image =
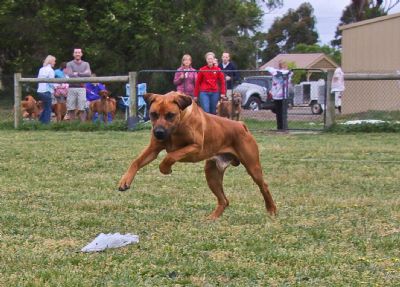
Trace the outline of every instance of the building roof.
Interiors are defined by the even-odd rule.
[[[344,30],[353,28],[357,27],[374,23],[382,21],[385,21],[394,18],[400,17],[400,13],[396,13],[394,14],[388,15],[374,18],[361,21],[354,23],[339,26],[339,29],[343,31]]]
[[[296,66],[296,68],[301,69],[324,69],[322,70],[330,69],[334,69],[338,67],[336,63],[323,53],[301,53],[297,54],[279,54],[275,57],[266,63],[262,65],[259,69],[264,71],[267,66],[278,68],[278,63],[282,60],[288,63],[293,62]]]

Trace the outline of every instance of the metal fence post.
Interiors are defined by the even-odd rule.
[[[288,88],[289,74],[285,75],[282,75],[284,80],[283,89],[282,111],[282,113],[281,118],[282,116],[282,123],[281,121],[282,126],[282,130],[286,131],[287,129],[288,131]]]
[[[130,94],[130,102],[129,113],[131,117],[137,117],[137,97],[136,93],[137,79],[137,73],[135,72],[129,72],[129,76]]]
[[[331,84],[334,72],[334,70],[328,70],[327,74],[326,91],[326,117],[325,128],[328,128],[335,124],[335,97],[334,93],[331,93]]]
[[[16,130],[19,126],[21,119],[21,99],[22,97],[20,80],[21,78],[21,73],[15,73],[14,76],[14,127]]]

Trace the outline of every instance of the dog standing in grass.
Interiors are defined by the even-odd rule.
[[[197,162],[205,160],[205,173],[208,186],[217,198],[217,206],[208,218],[214,220],[221,216],[229,202],[223,191],[223,178],[226,168],[230,165],[237,166],[242,163],[249,174],[258,186],[263,197],[267,211],[272,215],[276,214],[277,210],[267,184],[264,180],[260,162],[258,146],[254,138],[244,123],[231,120],[204,112],[190,97],[178,92],[170,92],[166,95],[150,94],[145,94],[144,98],[149,106],[149,111],[152,128],[150,143],[132,163],[120,180],[118,186],[120,192],[129,189],[138,170],[156,159],[161,151],[166,150],[167,154],[158,167],[162,174],[171,174],[172,166],[177,162]]]
[[[89,109],[88,120],[93,120],[93,115],[97,112],[99,116],[103,114],[103,119],[105,123],[108,123],[108,113],[112,113],[111,114],[112,121],[114,119],[116,110],[116,101],[115,99],[110,97],[110,93],[106,90],[101,90],[99,93],[100,99],[98,100],[92,101],[89,106]]]
[[[241,110],[242,97],[240,93],[236,92],[232,95],[232,100],[226,99],[222,99],[218,102],[217,107],[217,115],[238,121],[240,120]]]

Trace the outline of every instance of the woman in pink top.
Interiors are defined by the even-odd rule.
[[[177,88],[177,91],[181,92],[192,97],[194,96],[194,90],[196,78],[196,70],[191,66],[192,62],[192,58],[189,54],[185,54],[182,58],[181,67],[178,68],[173,81]]]

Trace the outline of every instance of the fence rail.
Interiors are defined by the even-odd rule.
[[[176,70],[144,70],[136,72],[130,72],[127,76],[123,75],[119,76],[90,77],[74,78],[50,79],[28,78],[23,78],[20,73],[14,74],[14,106],[15,110],[14,127],[18,128],[21,118],[21,101],[22,83],[80,83],[93,82],[112,83],[121,82],[130,84],[130,89],[131,105],[129,109],[130,114],[137,118],[137,96],[136,88],[138,77],[141,73],[170,72],[176,72]],[[344,77],[345,81],[400,81],[400,72],[395,73],[345,73]],[[329,70],[327,74],[326,89],[326,103],[325,128],[330,126],[336,123],[335,116],[335,99],[334,95],[330,93],[331,87],[331,81],[333,74],[333,70]],[[253,70],[237,70],[237,72],[248,73],[259,73],[265,71]]]
[[[346,80],[350,81],[369,80],[400,80],[400,74],[394,73],[345,73],[344,78]]]

